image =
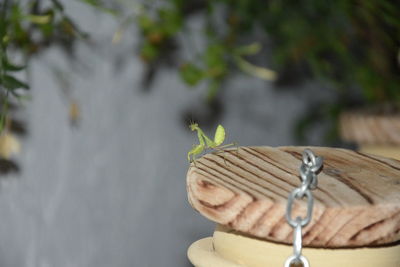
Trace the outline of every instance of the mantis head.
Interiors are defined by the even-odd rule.
[[[197,131],[195,130],[199,129],[198,124],[196,123],[191,123],[189,126],[189,127],[191,130],[192,131]]]

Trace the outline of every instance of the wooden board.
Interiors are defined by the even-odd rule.
[[[223,153],[205,155],[190,166],[187,176],[187,186],[189,202],[200,213],[211,220],[252,236],[268,240],[286,243],[292,243],[292,228],[286,223],[285,214],[288,193],[300,185],[299,170],[301,163],[301,153],[306,147],[240,147],[238,153],[232,149]],[[366,246],[391,243],[400,240],[400,161],[393,160],[342,149],[310,147],[316,155],[324,157],[324,167],[318,177],[318,188],[312,191],[315,201],[312,220],[303,232],[303,243],[308,246],[323,247],[343,247]],[[299,201],[295,204],[293,218],[297,215],[303,216],[306,208],[305,202]]]
[[[357,111],[347,112],[341,114],[339,121],[339,128],[341,137],[346,141],[353,142],[363,145],[367,144],[378,145],[400,145],[400,115],[398,112],[393,114],[377,114],[373,112],[365,110],[361,110]]]

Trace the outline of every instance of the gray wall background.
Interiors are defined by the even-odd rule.
[[[28,123],[29,134],[21,140],[23,149],[16,159],[21,167],[20,173],[10,175],[1,180],[0,199],[0,265],[6,267],[86,267],[164,266],[169,267],[190,266],[186,256],[186,249],[193,242],[212,233],[214,225],[192,210],[186,200],[185,179],[187,168],[186,153],[196,141],[195,135],[182,125],[182,112],[190,106],[201,103],[204,89],[187,90],[173,70],[165,70],[158,75],[151,91],[145,94],[139,87],[143,67],[133,48],[136,43],[134,29],[126,34],[119,45],[111,45],[111,37],[117,25],[111,17],[99,14],[87,7],[74,1],[64,1],[68,11],[92,37],[92,45],[78,45],[76,53],[78,61],[70,61],[57,49],[52,49],[34,61],[31,67],[32,98],[17,115]],[[302,86],[312,92],[306,95],[304,90],[275,90],[273,85],[242,74],[230,81],[225,92],[225,112],[221,122],[227,130],[229,141],[237,141],[242,145],[293,145],[292,127],[296,117],[314,100],[322,97],[320,88],[311,82]],[[79,127],[71,127],[68,120],[68,102],[53,74],[54,69],[62,69],[69,78],[69,96],[78,100],[82,115]],[[129,57],[125,66],[116,72],[114,60],[125,53]]]

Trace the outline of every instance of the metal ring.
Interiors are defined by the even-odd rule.
[[[297,194],[296,198],[299,199],[303,198],[307,190],[308,192],[309,190],[309,185],[305,183],[302,183],[300,187],[297,189],[300,189],[298,193]]]
[[[301,224],[301,218],[297,216],[296,220],[298,224],[294,229],[293,236],[293,255],[297,258],[299,258],[301,256],[302,250],[302,228],[300,222]]]
[[[309,186],[309,189],[313,190],[317,188],[318,184],[318,181],[317,176],[314,172],[313,174],[314,174],[312,181],[311,179],[311,182]]]
[[[323,164],[323,159],[324,161],[323,157],[321,157],[317,156],[315,159],[315,163],[310,169],[311,171],[315,173],[319,171],[321,168]]]
[[[305,149],[302,154],[302,161],[303,163],[301,167],[303,168],[307,167],[307,169],[315,173],[322,167],[323,163],[323,157],[315,156],[313,152],[309,149]]]
[[[308,176],[309,170],[307,165],[303,164],[300,167],[300,175],[302,182],[305,182]]]
[[[291,255],[285,262],[284,267],[291,267],[291,264],[297,262],[301,262],[303,266],[304,267],[310,267],[310,265],[308,261],[305,257],[301,255],[300,257],[295,257],[297,256]]]
[[[311,191],[307,190],[304,192],[304,196],[307,197],[307,213],[305,218],[297,217],[301,219],[302,220],[293,220],[291,216],[292,214],[292,210],[293,202],[295,198],[299,198],[299,196],[301,192],[301,188],[297,188],[292,191],[288,197],[288,201],[287,205],[286,214],[285,214],[288,224],[294,228],[298,225],[299,222],[302,227],[303,227],[307,225],[311,220],[313,207],[313,197]]]
[[[307,187],[308,188],[312,190],[316,188],[318,184],[317,174],[316,173],[312,171],[312,166],[310,170],[306,165],[301,165],[300,170],[300,175],[302,182],[303,185],[302,186],[306,185]]]
[[[301,172],[300,174],[302,182],[302,186],[305,185],[310,189],[312,190],[316,188],[318,184],[317,174],[308,170],[305,172]]]
[[[313,152],[309,149],[305,149],[302,153],[302,160],[304,164],[310,167],[316,165],[316,158]]]

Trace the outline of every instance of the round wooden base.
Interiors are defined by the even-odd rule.
[[[197,241],[190,246],[188,250],[188,257],[194,266],[199,267],[268,267],[283,266],[285,261],[292,253],[292,246],[280,244],[265,241],[245,236],[224,227],[218,226],[214,233],[214,237],[205,238]],[[366,248],[330,249],[308,248],[303,248],[303,254],[309,261],[311,266],[326,267],[348,266],[355,267],[396,267],[400,266],[400,244],[390,246]]]

